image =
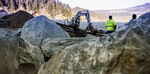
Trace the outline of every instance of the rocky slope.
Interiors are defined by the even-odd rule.
[[[150,12],[150,3],[146,3],[144,4],[132,7],[121,9],[107,10],[95,10],[95,12],[101,14],[102,16],[102,14],[106,16],[112,15],[115,20],[119,22],[127,22],[131,19],[133,14],[137,14],[137,16],[140,16],[145,13]],[[107,19],[106,17],[106,19],[104,18],[106,21]]]

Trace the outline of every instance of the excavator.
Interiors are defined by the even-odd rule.
[[[88,34],[96,35],[100,36],[104,36],[102,35],[106,33],[102,32],[104,31],[100,32],[98,30],[94,29],[94,27],[92,25],[90,17],[90,14],[88,10],[84,10],[82,11],[78,11],[75,17],[73,17],[70,24],[68,25],[61,24],[57,22],[56,23],[61,26],[64,30],[68,32],[68,34],[72,37],[84,37]],[[80,18],[81,16],[85,16],[86,19],[88,24],[87,28],[84,30],[83,30],[79,28],[80,24]],[[90,30],[90,32],[87,32],[87,30]]]
[[[83,10],[85,11],[80,11],[75,15],[77,16],[73,17],[72,21],[71,19],[71,24],[76,27],[79,27],[80,23],[80,16],[85,16],[89,26],[90,25],[93,23],[91,23],[90,14],[88,10]]]

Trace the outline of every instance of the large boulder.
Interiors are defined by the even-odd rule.
[[[40,67],[44,62],[44,57],[42,52],[41,49],[36,46],[35,46],[31,44],[27,41],[24,40],[20,38],[19,41],[19,48],[17,53],[17,57],[19,64],[19,70],[18,70],[20,74],[37,74],[38,71]]]
[[[25,23],[25,24],[22,29],[21,37],[26,40],[30,42],[34,45],[40,46],[41,43],[43,39],[48,38],[69,38],[69,36],[67,32],[65,31],[58,25],[54,22],[50,20],[46,17],[42,15],[40,16],[38,16],[32,19]]]
[[[17,12],[3,17],[1,18],[7,20],[9,23],[9,27],[12,28],[22,28],[24,24],[24,23],[33,18],[33,16],[27,12],[25,11],[20,10],[20,11]]]
[[[76,42],[68,46],[64,46],[64,49],[59,51],[55,53],[49,61],[42,65],[38,73],[39,74],[149,74],[150,72],[150,24],[150,13],[147,13],[141,16],[136,20],[128,23],[129,26],[122,29],[114,33],[110,34],[107,35],[98,39],[96,38],[86,39],[82,39],[82,41],[80,43]]]
[[[1,70],[0,68],[0,74],[17,74],[18,72],[17,68],[18,70],[18,64],[19,66],[16,56],[17,50],[19,46],[17,39],[15,36],[9,36],[11,37],[5,36],[9,33],[8,32],[4,30],[2,32],[2,28],[1,30],[0,33],[1,31],[0,40],[0,66]]]
[[[59,51],[64,49],[68,46],[70,46],[76,43],[78,44],[79,43],[85,40],[89,40],[88,39],[80,38],[68,38],[70,39],[62,38],[48,38],[44,39],[41,45],[41,48],[43,52],[45,55],[45,56],[50,57],[52,57],[53,54]]]
[[[6,30],[0,29],[0,58],[1,56],[0,61],[0,74],[37,74],[37,73],[39,69],[41,64],[42,65],[44,62],[44,57],[42,51],[38,47],[33,45],[26,41],[22,39],[17,37],[17,35],[15,35],[12,33]]]

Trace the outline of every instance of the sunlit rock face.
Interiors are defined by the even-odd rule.
[[[36,46],[35,46],[24,40],[20,38],[19,40],[18,38],[19,42],[19,47],[17,55],[17,57],[19,64],[19,73],[22,74],[37,74],[38,71],[40,67],[44,62],[44,57],[42,52],[41,49]],[[23,72],[25,73],[22,73]]]
[[[58,51],[54,54],[50,60],[41,66],[39,71],[38,74],[149,74],[150,72],[150,24],[150,13],[146,13],[138,18],[137,20],[132,21],[128,23],[128,26],[114,33],[98,38],[87,38],[79,40],[81,41],[80,43],[76,42],[71,42],[72,44],[67,46],[63,45],[63,49]],[[50,49],[46,47],[42,49]],[[56,44],[59,42],[57,40]],[[51,42],[46,42],[49,43]]]
[[[18,36],[13,34],[13,33],[8,31],[4,29],[1,29],[0,32],[1,33],[0,36],[0,74],[37,74],[37,73],[39,69],[41,64],[42,65],[44,63],[44,59],[43,54],[39,48],[20,38],[18,38]]]
[[[41,46],[40,45],[43,39],[48,38],[69,38],[69,37],[68,33],[61,28],[61,27],[51,20],[50,20],[46,17],[42,15],[40,16],[38,16],[32,19],[25,23],[25,25],[23,27],[21,35],[22,38],[28,41],[32,44],[37,46]]]
[[[55,52],[65,49],[67,46],[71,46],[72,45],[77,44],[83,41],[88,40],[89,39],[81,38],[47,38],[45,39],[44,39],[42,43],[41,48],[43,52],[47,57],[51,57]]]
[[[0,32],[0,66],[1,70],[0,68],[0,74],[14,74],[18,73],[17,68],[18,70],[18,65],[19,65],[17,60],[16,57],[17,49],[19,46],[17,39],[15,36],[7,36],[8,33],[9,32],[3,29],[1,29]]]

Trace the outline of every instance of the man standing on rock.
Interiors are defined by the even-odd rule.
[[[133,13],[132,18],[129,22],[135,19],[137,18],[135,17],[137,17],[135,13],[134,15]]]
[[[113,19],[112,21],[112,16],[110,14],[109,19],[105,24],[105,25],[107,29],[107,34],[114,32],[116,29],[116,23]]]

